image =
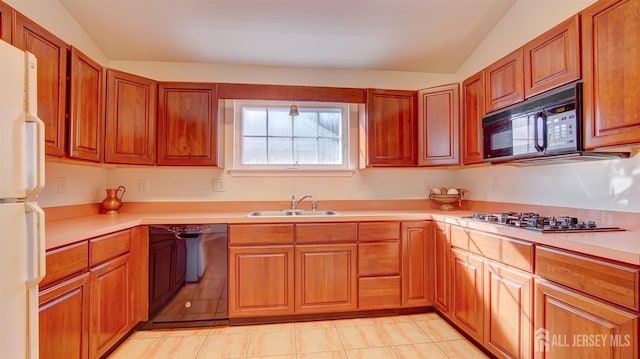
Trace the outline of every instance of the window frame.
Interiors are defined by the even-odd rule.
[[[259,172],[305,172],[326,173],[342,171],[347,171],[352,172],[351,167],[351,152],[350,105],[349,103],[331,102],[297,101],[255,100],[235,100],[233,107],[233,165],[232,169],[235,171]],[[300,111],[311,108],[339,109],[341,112],[341,139],[342,164],[242,164],[242,112],[244,107],[286,108],[288,110],[290,105],[295,103]]]

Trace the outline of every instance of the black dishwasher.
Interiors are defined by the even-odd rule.
[[[178,224],[176,225],[150,225],[149,230],[149,321],[145,327],[160,328],[221,325],[228,325],[227,298],[227,224],[190,225]]]

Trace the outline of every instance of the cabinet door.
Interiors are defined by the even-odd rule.
[[[163,306],[165,302],[172,294],[172,264],[173,240],[167,240],[151,244],[149,248],[149,317],[153,316]]]
[[[357,249],[356,244],[335,244],[333,245],[300,245],[295,248],[296,261],[295,286],[296,290],[295,301],[295,313],[317,313],[355,310],[357,306],[356,287],[357,274],[356,257]]]
[[[85,273],[44,291],[39,294],[39,358],[64,359],[89,358],[89,274]]]
[[[498,357],[527,359],[533,357],[533,350],[532,346],[533,338],[532,326],[533,322],[533,275],[525,272],[521,271],[489,261],[484,261],[484,299],[485,303],[484,324],[484,346]]]
[[[410,91],[388,90],[378,90],[368,89],[367,94],[367,127],[368,151],[367,166],[416,166],[417,148],[416,144],[417,138],[416,129],[417,125],[416,110],[416,92]]]
[[[149,239],[147,226],[139,226],[131,229],[131,247],[130,251],[131,259],[131,320],[132,326],[139,322],[148,320],[148,306],[149,302],[148,298],[149,268]]]
[[[107,76],[105,147],[105,162],[116,163],[150,165],[155,164],[156,145],[156,99],[157,86],[155,81],[115,70],[107,69]]]
[[[524,88],[523,49],[520,48],[485,68],[485,107],[487,113],[506,107],[524,100]]]
[[[157,165],[202,165],[213,166],[217,165],[217,84],[160,83],[159,88],[158,117],[158,132],[157,136],[158,152]]]
[[[10,44],[12,40],[12,28],[11,24],[12,12],[12,8],[8,5],[0,1],[0,39]]]
[[[435,264],[434,307],[442,313],[448,316],[450,312],[451,288],[451,256],[450,233],[450,225],[438,222],[434,222],[433,227],[433,233],[435,252]]]
[[[638,315],[598,301],[586,296],[560,286],[542,280],[535,283],[535,336],[534,347],[535,357],[539,359],[586,358],[638,358],[638,324]]]
[[[294,314],[294,251],[293,246],[289,246],[241,247],[231,247],[229,251],[228,296],[229,316],[232,318],[236,317],[280,315]]]
[[[459,85],[457,83],[418,91],[418,162],[419,166],[453,165],[459,164],[459,115],[460,109],[459,102]]]
[[[103,106],[103,70],[100,65],[72,46],[70,65],[70,93],[71,99],[69,111],[70,122],[69,127],[69,157],[79,159],[100,162],[102,158],[104,117]]]
[[[451,271],[452,281],[451,318],[454,322],[469,335],[479,342],[483,342],[483,316],[484,312],[483,303],[483,263],[482,258],[456,248],[452,248],[452,267]]]
[[[90,330],[90,358],[99,358],[128,332],[131,327],[130,312],[130,278],[131,274],[130,261],[130,255],[126,254],[90,270],[91,285]]]
[[[30,52],[37,57],[37,106],[38,116],[45,122],[45,151],[46,155],[63,156],[65,152],[65,131],[67,68],[67,55],[69,46],[64,42],[20,13],[15,12],[14,22],[13,45],[21,49]]]
[[[482,151],[483,146],[482,123],[482,118],[485,114],[484,71],[477,73],[465,80],[462,85],[462,154],[462,161],[464,165],[482,163],[483,158]]]
[[[430,306],[434,304],[435,252],[433,233],[431,229],[431,222],[402,222],[402,305],[406,307],[415,306]]]
[[[640,3],[636,1],[612,0],[605,0],[597,2],[582,12],[582,39],[584,130],[585,148],[590,149],[621,145],[635,145],[640,143],[640,104],[637,91],[640,87],[640,38],[638,34],[640,30]]]
[[[580,67],[579,19],[579,15],[575,15],[524,45],[524,71],[525,97],[527,98],[559,86],[580,79]]]

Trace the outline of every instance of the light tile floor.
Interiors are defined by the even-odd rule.
[[[415,359],[488,358],[483,353],[434,312],[413,315],[282,324],[206,328],[198,329],[136,331],[110,355],[108,359],[154,359],[165,358],[190,359],[247,358],[320,359],[354,359],[358,358],[377,359]]]

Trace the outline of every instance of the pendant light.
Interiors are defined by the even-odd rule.
[[[295,104],[295,100],[294,99],[294,103],[290,105],[290,109],[289,116],[298,116],[299,114],[298,106]]]

